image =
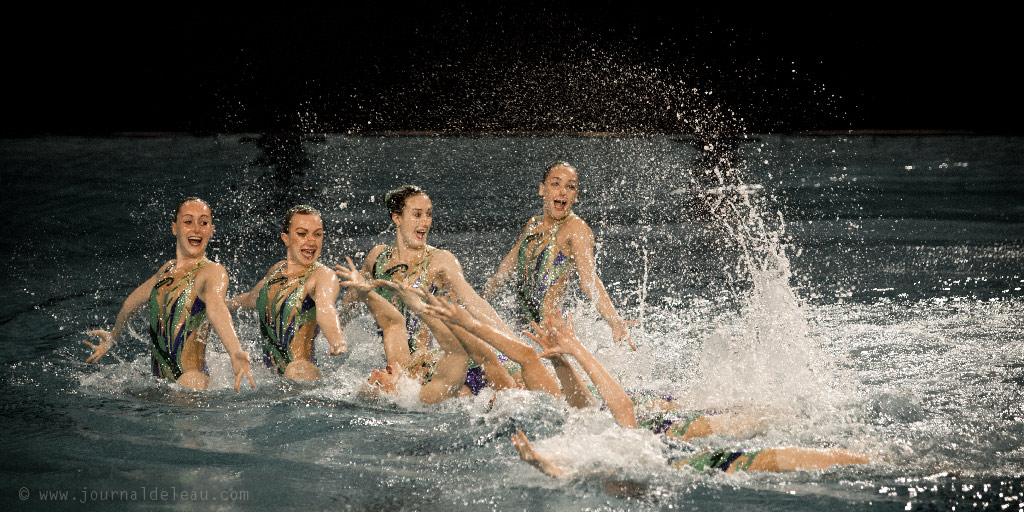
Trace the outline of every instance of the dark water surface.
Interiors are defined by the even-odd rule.
[[[713,151],[679,137],[312,137],[290,140],[225,135],[220,137],[2,139],[3,278],[0,282],[0,386],[4,397],[0,498],[6,509],[145,508],[424,510],[630,510],[701,509],[842,510],[1023,509],[1024,500],[1024,138],[927,136],[746,137],[731,155],[737,176],[707,174],[704,156]],[[866,453],[877,461],[865,466],[785,474],[701,474],[669,469],[665,461],[677,450],[649,434],[621,429],[601,410],[570,411],[551,398],[523,392],[483,395],[430,407],[415,404],[409,392],[386,404],[358,397],[360,384],[383,359],[372,322],[364,311],[345,329],[351,354],[336,358],[319,354],[326,379],[315,384],[289,384],[259,367],[256,390],[232,391],[228,358],[219,343],[210,344],[211,390],[193,393],[149,378],[148,338],[143,317],[99,365],[85,364],[87,330],[111,325],[125,296],[174,253],[169,223],[174,206],[183,196],[201,195],[213,205],[217,231],[208,254],[228,268],[233,293],[249,288],[284,252],[275,231],[283,210],[299,201],[322,208],[327,234],[322,261],[333,264],[393,238],[381,198],[393,186],[414,182],[429,191],[436,211],[430,243],[455,252],[478,290],[514,242],[526,218],[540,210],[536,184],[547,161],[572,160],[582,173],[579,213],[595,229],[601,275],[621,313],[640,322],[632,332],[641,350],[629,353],[611,343],[609,328],[584,301],[571,303],[582,339],[627,387],[673,391],[694,407],[760,407],[772,424],[746,440],[709,439],[694,446],[837,446]],[[574,473],[556,482],[519,460],[507,437],[520,427]],[[259,334],[254,315],[235,316],[242,344],[257,361]],[[494,303],[510,319],[514,308],[508,292]]]

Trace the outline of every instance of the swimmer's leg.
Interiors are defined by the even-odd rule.
[[[286,368],[283,377],[298,381],[312,381],[319,380],[322,376],[322,374],[317,366],[309,360],[297,359],[290,362]]]
[[[196,370],[189,370],[182,373],[182,375],[175,381],[181,386],[186,388],[204,390],[208,388],[209,377],[203,372]]]
[[[786,447],[782,448],[771,448],[763,450],[757,454],[746,470],[751,471],[771,471],[775,472],[824,469],[836,465],[843,465],[866,464],[871,461],[868,457],[848,450],[838,449],[818,449],[798,447]]]

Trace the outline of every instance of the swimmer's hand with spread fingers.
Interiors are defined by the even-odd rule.
[[[381,286],[392,290],[397,293],[405,305],[414,313],[418,315],[424,313],[424,308],[431,295],[426,290],[410,286],[404,283],[385,280],[378,280]]]
[[[567,319],[563,322],[560,317],[556,320],[554,315],[548,317],[543,320],[543,327],[535,322],[531,322],[534,332],[527,331],[523,333],[542,347],[543,351],[539,357],[552,358],[565,354],[575,356],[581,351],[585,349],[575,333],[571,315],[567,313]]]
[[[377,280],[369,280],[356,268],[353,261],[350,257],[346,257],[348,268],[336,264],[334,272],[341,280],[339,284],[346,287],[355,292],[360,300],[364,298],[378,286],[383,281]]]
[[[99,329],[90,331],[88,334],[100,338],[100,342],[96,344],[91,343],[87,341],[82,342],[93,349],[93,353],[86,359],[86,363],[95,363],[109,351],[113,347],[114,341],[113,335],[111,332],[104,330]]]
[[[454,297],[447,296],[443,299],[435,296],[431,296],[426,299],[430,302],[424,307],[424,313],[430,315],[436,316],[446,323],[450,323],[467,329],[477,321],[470,312],[456,302]]]

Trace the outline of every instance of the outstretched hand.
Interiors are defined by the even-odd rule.
[[[428,303],[424,308],[424,313],[435,316],[446,322],[462,327],[466,327],[475,320],[469,312],[455,301],[454,297],[449,296],[444,299],[435,296],[431,296],[427,299]]]
[[[527,332],[523,333],[541,346],[543,350],[539,357],[552,358],[564,354],[572,355],[583,345],[576,336],[571,314],[567,313],[565,321],[555,315],[550,315],[543,320],[543,327],[535,322],[531,322],[535,332]]]
[[[234,387],[235,391],[239,393],[242,376],[248,377],[251,387],[255,389],[255,381],[251,373],[251,368],[249,355],[243,350],[238,350],[231,355],[232,370],[235,376]]]
[[[99,330],[93,330],[88,333],[90,335],[100,337],[100,342],[96,344],[91,343],[87,341],[82,342],[93,349],[93,353],[86,359],[86,363],[91,363],[96,362],[112,348],[113,344],[113,335],[109,331],[97,329]]]
[[[334,273],[342,280],[338,283],[355,291],[360,298],[364,297],[376,287],[376,281],[369,280],[355,267],[354,263],[350,257],[345,257],[349,268],[339,265],[335,265]]]
[[[374,282],[381,286],[392,290],[397,293],[405,305],[416,314],[422,314],[425,306],[431,294],[421,288],[412,287],[401,282],[396,282],[385,280],[378,280]]]
[[[522,460],[533,463],[540,460],[541,458],[534,449],[527,436],[521,429],[517,429],[516,433],[512,435],[511,440],[513,445],[517,450]]]

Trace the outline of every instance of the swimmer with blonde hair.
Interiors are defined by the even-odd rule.
[[[86,362],[96,362],[106,354],[123,333],[131,316],[144,305],[149,305],[152,365],[153,374],[187,388],[207,389],[209,380],[205,363],[206,342],[212,325],[229,355],[234,375],[234,389],[238,392],[244,375],[255,388],[255,382],[251,374],[249,356],[240,346],[225,299],[228,280],[224,267],[206,258],[206,249],[214,230],[211,207],[202,199],[191,197],[181,202],[177,208],[170,228],[176,239],[176,258],[163,264],[155,274],[135,289],[124,302],[111,331],[99,329],[89,332],[101,340],[96,344],[85,342],[94,350]]]

